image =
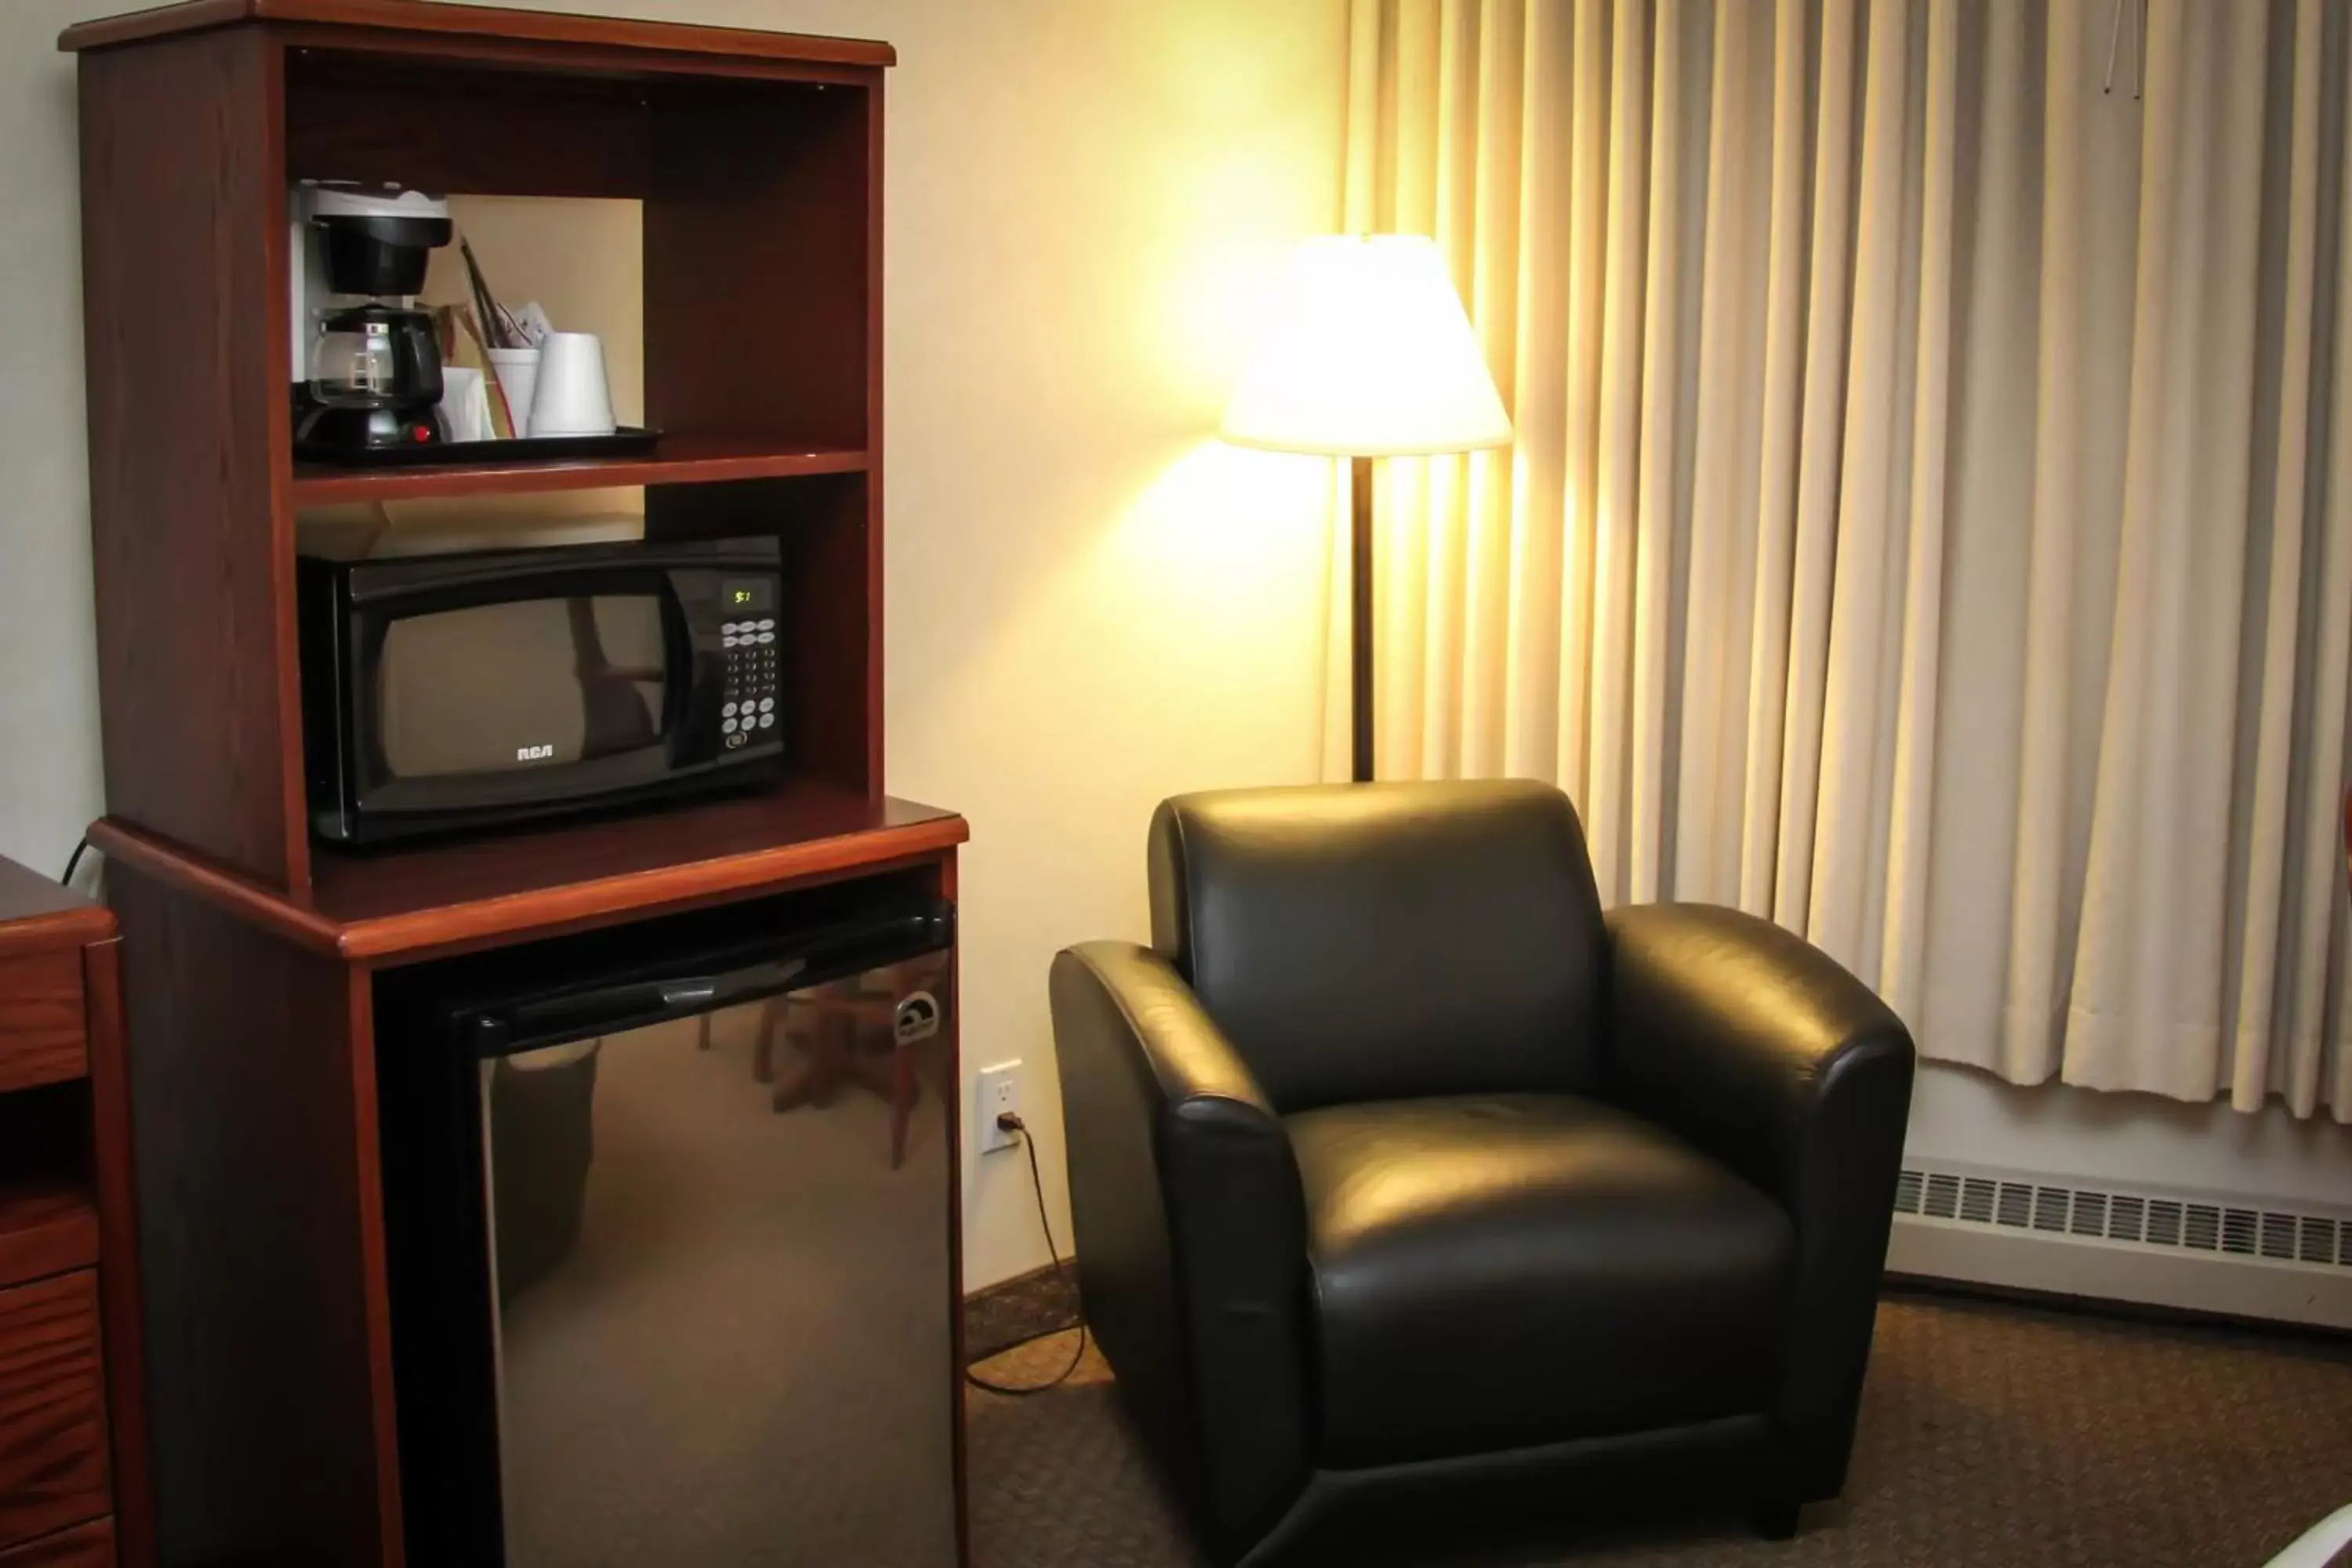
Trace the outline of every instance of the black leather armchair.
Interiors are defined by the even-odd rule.
[[[1899,1019],[1833,961],[1776,926],[1727,909],[1667,904],[1601,912],[1578,819],[1565,795],[1539,784],[1312,786],[1186,795],[1160,806],[1150,833],[1152,947],[1095,942],[1058,954],[1051,979],[1084,1309],[1131,1412],[1217,1562],[1270,1562],[1415,1515],[1548,1517],[1599,1502],[1738,1500],[1770,1532],[1793,1531],[1797,1506],[1841,1490],[1870,1342],[1913,1071],[1913,1046]]]

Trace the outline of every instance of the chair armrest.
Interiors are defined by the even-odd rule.
[[[1692,1142],[1774,1197],[1790,1215],[1797,1238],[1782,1396],[1776,1415],[1808,1461],[1810,1496],[1833,1496],[1842,1483],[1873,1327],[1906,1123],[1916,1051],[1904,1023],[1866,986],[1818,949],[1774,924],[1727,908],[1664,904],[1611,910],[1612,1097]]]
[[[1050,996],[1063,1098],[1076,1260],[1087,1318],[1143,1429],[1192,1498],[1196,1513],[1217,1545],[1244,1545],[1265,1535],[1308,1479],[1304,1309],[1307,1285],[1305,1199],[1287,1133],[1251,1072],[1171,964],[1152,950],[1108,941],[1063,951],[1051,966]]]

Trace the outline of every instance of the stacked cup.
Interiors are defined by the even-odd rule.
[[[549,331],[533,348],[495,348],[487,351],[509,405],[516,438],[610,436],[616,430],[601,339],[593,333]]]
[[[550,331],[538,349],[539,363],[530,402],[529,435],[532,437],[612,436],[616,428],[601,340],[593,333]]]

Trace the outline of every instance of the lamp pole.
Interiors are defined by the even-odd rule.
[[[1370,782],[1374,776],[1373,658],[1374,610],[1372,551],[1373,458],[1358,455],[1350,459],[1351,547],[1350,551],[1351,591],[1352,773],[1354,782]]]

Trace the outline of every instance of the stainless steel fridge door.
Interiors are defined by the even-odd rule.
[[[499,1389],[499,1420],[505,1560],[509,1568],[940,1568],[956,1561],[953,1451],[957,1412],[949,1158],[955,1089],[948,953],[941,952],[702,1017],[482,1061],[480,1071]]]

